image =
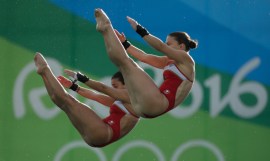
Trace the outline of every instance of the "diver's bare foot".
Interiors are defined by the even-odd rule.
[[[37,72],[38,74],[42,74],[45,68],[48,68],[48,65],[45,59],[42,55],[42,54],[37,52],[34,58],[35,64],[37,68]]]
[[[97,24],[96,27],[97,31],[102,32],[106,31],[107,28],[111,26],[111,23],[108,17],[104,11],[102,9],[98,8],[99,9],[95,9],[95,16]]]

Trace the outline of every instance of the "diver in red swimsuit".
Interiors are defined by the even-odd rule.
[[[189,50],[197,47],[197,42],[191,39],[189,35],[185,32],[174,32],[169,34],[166,39],[166,43],[163,42],[158,38],[148,32],[145,28],[132,18],[128,17],[126,18],[134,30],[152,47],[163,54],[165,56],[158,56],[146,53],[128,42],[124,34],[114,29],[106,13],[101,9],[95,9],[95,15],[97,23],[96,29],[103,35],[108,55],[111,60],[119,69],[123,75],[129,95],[133,109],[137,116],[151,118],[159,116],[170,110],[183,102],[183,101],[188,95],[193,85],[195,77],[195,63],[189,53]],[[135,62],[127,55],[129,54],[141,61],[157,68],[164,69],[164,82],[159,88],[147,73]],[[172,72],[169,68],[175,68],[185,77],[179,77],[178,72]]]
[[[135,126],[139,119],[130,114],[125,108],[131,106],[129,98],[127,92],[125,88],[124,82],[121,82],[121,73],[113,76],[112,81],[112,87],[107,86],[100,82],[89,79],[87,81],[99,87],[98,88],[106,90],[104,93],[110,93],[109,95],[101,94],[85,88],[81,87],[62,76],[56,78],[51,70],[51,69],[44,57],[39,53],[37,53],[34,58],[35,63],[37,68],[37,72],[42,78],[48,93],[51,99],[60,109],[64,111],[74,126],[78,131],[81,135],[84,140],[89,146],[96,147],[102,147],[111,143],[121,138],[131,131]],[[106,106],[110,107],[110,114],[107,118],[103,119],[99,116],[88,106],[80,102],[66,91],[61,84],[62,83],[66,87],[70,88],[78,93],[83,96],[96,101]],[[103,90],[99,91],[103,93]]]

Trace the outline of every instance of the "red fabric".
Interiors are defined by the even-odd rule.
[[[176,75],[172,72],[170,71],[166,71],[163,73],[164,79],[164,81],[159,88],[161,92],[165,95],[169,102],[169,104],[168,108],[166,112],[170,110],[174,107],[175,103],[175,99],[176,93],[178,88],[182,82],[182,79],[181,79]]]
[[[180,85],[180,84],[184,81],[177,76],[177,75],[172,72],[168,70],[167,70],[163,72],[164,81],[159,88],[161,93],[165,94],[164,95],[167,99],[169,103],[168,108],[162,113],[158,115],[154,116],[152,116],[144,114],[145,117],[148,118],[153,118],[161,115],[173,109],[175,105],[175,98],[177,90]]]
[[[113,135],[109,143],[108,144],[115,141],[116,140],[120,137],[120,121],[123,116],[127,114],[120,109],[114,104],[110,107],[110,115],[102,120],[111,127],[113,132]]]

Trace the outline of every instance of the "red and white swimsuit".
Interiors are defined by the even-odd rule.
[[[148,118],[153,118],[161,115],[171,110],[175,107],[175,99],[176,93],[178,88],[184,80],[189,80],[179,69],[175,64],[171,63],[164,67],[163,77],[164,81],[159,87],[161,94],[162,92],[167,99],[169,103],[168,108],[162,113],[156,116],[154,116],[144,115]]]
[[[106,144],[106,145],[115,141],[120,138],[120,130],[121,132],[120,122],[121,118],[127,114],[131,114],[130,113],[125,107],[122,102],[117,100],[110,106],[110,115],[107,117],[103,119],[103,122],[109,125],[111,128],[113,132],[113,135],[109,143]]]

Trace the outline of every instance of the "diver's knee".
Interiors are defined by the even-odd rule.
[[[108,143],[107,139],[106,138],[105,136],[104,138],[104,133],[102,134],[94,132],[96,133],[94,134],[93,134],[90,136],[83,136],[84,141],[90,146],[93,147],[102,147]]]

